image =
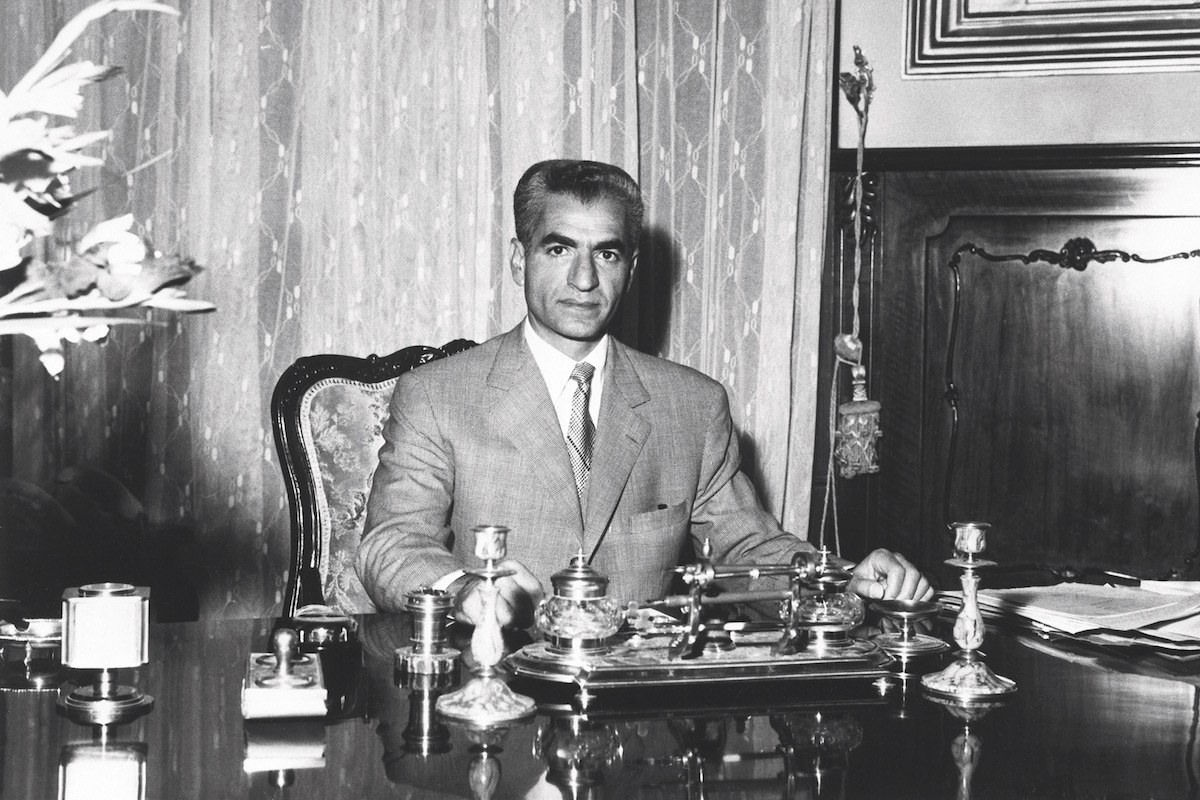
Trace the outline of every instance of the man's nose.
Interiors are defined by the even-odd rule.
[[[568,277],[568,281],[571,287],[579,291],[587,292],[596,288],[598,284],[598,277],[596,267],[589,256],[580,255],[573,261]]]

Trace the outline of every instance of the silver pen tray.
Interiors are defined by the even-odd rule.
[[[631,635],[620,638],[603,653],[565,655],[552,650],[546,642],[538,641],[527,645],[508,657],[507,664],[516,675],[523,678],[577,685],[581,690],[594,690],[662,685],[686,685],[719,682],[751,682],[783,679],[796,680],[822,680],[841,679],[874,680],[888,675],[886,667],[893,659],[871,642],[850,638],[843,645],[785,655],[774,655],[772,649],[779,636],[778,632],[763,631],[732,635],[735,649],[707,651],[695,659],[670,658],[668,650],[672,637]]]

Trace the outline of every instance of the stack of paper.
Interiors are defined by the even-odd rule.
[[[1016,621],[1052,638],[1061,637],[1105,645],[1150,647],[1168,656],[1180,659],[1200,658],[1200,584],[1193,582],[1144,582],[1138,587],[1066,583],[1057,585],[978,591],[980,611],[987,617]],[[961,602],[961,593],[949,593],[951,599]]]

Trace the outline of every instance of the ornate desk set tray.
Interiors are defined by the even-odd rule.
[[[887,675],[892,658],[875,643],[851,637],[851,631],[863,622],[864,608],[861,599],[845,590],[851,576],[828,551],[797,554],[789,565],[714,565],[707,543],[697,563],[677,568],[688,593],[622,608],[604,592],[608,580],[591,569],[581,555],[551,579],[555,592],[539,606],[536,621],[540,639],[516,651],[506,662],[519,681],[569,687],[589,698],[598,694],[654,688],[644,699],[657,704],[667,696],[661,690],[691,686],[713,695],[727,695],[735,685],[743,696],[747,686],[777,686],[779,680],[819,687],[819,698],[843,693],[847,699],[879,698],[875,683]],[[789,578],[789,589],[772,592],[720,592],[719,579],[768,577],[774,575]],[[766,602],[780,608],[776,619],[757,622],[728,621],[722,607]],[[679,617],[661,613],[662,609],[677,610]],[[804,693],[797,685],[788,694]]]
[[[730,646],[708,646],[695,658],[682,658],[672,653],[672,637],[620,633],[606,650],[594,653],[560,653],[547,641],[537,641],[509,656],[508,664],[517,676],[574,685],[589,691],[627,687],[771,681],[783,678],[794,680],[850,680],[871,682],[887,674],[886,666],[893,659],[873,643],[849,638],[841,647],[780,654],[773,652],[781,637],[781,630],[729,634]]]

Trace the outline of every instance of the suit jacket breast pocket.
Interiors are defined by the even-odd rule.
[[[630,534],[638,537],[651,536],[676,531],[685,532],[690,518],[690,512],[689,503],[687,501],[630,516]]]

